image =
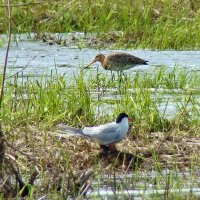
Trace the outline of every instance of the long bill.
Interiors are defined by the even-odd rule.
[[[85,67],[84,68],[84,69],[88,69],[90,65],[91,66],[94,62],[95,64],[96,60],[93,60],[92,62]]]

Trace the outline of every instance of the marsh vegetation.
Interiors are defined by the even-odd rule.
[[[123,174],[129,182],[134,177],[138,180],[142,172],[155,170],[157,174],[155,177],[157,189],[166,187],[166,180],[174,182],[181,185],[174,187],[173,183],[168,183],[169,191],[177,188],[182,190],[182,181],[185,182],[188,178],[180,178],[178,174],[182,171],[194,174],[199,172],[199,133],[200,129],[199,118],[199,93],[200,77],[198,73],[190,72],[176,68],[168,71],[163,67],[159,67],[153,74],[137,72],[133,78],[127,75],[122,77],[116,76],[114,81],[112,75],[109,79],[105,74],[96,74],[95,78],[93,74],[85,76],[88,72],[81,71],[70,80],[66,80],[64,76],[45,77],[37,78],[25,77],[21,83],[21,77],[11,78],[7,86],[1,114],[2,123],[6,132],[6,141],[13,146],[15,151],[10,146],[10,151],[18,157],[16,162],[21,166],[20,173],[27,174],[35,164],[40,172],[38,178],[39,184],[30,187],[39,194],[48,194],[60,199],[62,195],[78,195],[76,182],[81,173],[92,169],[97,183],[93,187],[103,187],[101,175],[106,174],[111,176]],[[128,138],[117,145],[118,150],[133,155],[134,159],[128,159],[110,155],[99,157],[99,146],[91,141],[81,138],[69,137],[57,128],[57,124],[67,124],[76,127],[90,126],[111,121],[120,111],[125,111],[135,119]],[[171,102],[176,108],[176,112],[171,116],[166,113],[167,107]],[[113,180],[113,184],[121,184],[121,191],[129,186],[122,185],[124,178],[118,183]],[[56,191],[61,186],[63,193]],[[165,109],[159,110],[161,103]],[[167,176],[163,169],[169,170]]]
[[[97,37],[90,43],[100,47],[109,46],[110,43],[114,43],[116,48],[125,48],[130,47],[135,48],[168,49],[194,49],[200,47],[200,39],[199,27],[200,11],[199,13],[200,2],[192,0],[177,0],[155,1],[149,0],[139,1],[123,0],[125,1],[117,0],[106,1],[98,0],[94,1],[82,0],[78,0],[74,1],[46,1],[42,2],[34,1],[25,1],[21,2],[17,1],[12,1],[12,33],[37,32],[39,37],[43,35],[44,32],[59,33],[76,31],[87,33],[97,33]],[[0,31],[2,33],[6,33],[8,22],[4,16],[7,16],[6,11],[6,0],[1,1],[5,6],[0,7],[2,14],[0,21],[1,26]]]
[[[114,74],[96,69],[83,70],[84,66],[76,66],[77,71],[70,72],[70,66],[60,66],[67,69],[68,74],[59,72],[54,53],[54,65],[51,69],[51,73],[40,70],[42,64],[33,65],[38,73],[24,72],[34,58],[23,66],[17,66],[20,56],[13,60],[14,65],[6,75],[6,81],[0,116],[1,127],[0,134],[0,199],[21,198],[25,196],[29,199],[83,199],[87,197],[93,199],[107,198],[120,199],[132,199],[136,197],[143,199],[199,199],[200,147],[200,75],[198,67],[194,68],[176,65],[168,67],[158,64],[147,70],[128,71],[123,74]],[[16,47],[20,42],[15,34],[35,32],[31,39],[42,40],[52,45],[70,46],[68,52],[73,49],[73,44],[85,53],[83,47],[124,49],[128,48],[167,49],[199,49],[200,45],[200,11],[200,2],[191,0],[187,1],[172,0],[160,1],[145,0],[141,1],[129,1],[77,0],[73,1],[12,1],[12,10],[11,23]],[[98,144],[83,138],[70,136],[60,130],[59,124],[65,124],[75,127],[91,126],[113,121],[121,111],[128,113],[134,120],[130,127],[128,138],[117,144],[118,152],[111,152],[101,153]],[[2,14],[0,18],[0,33],[7,33],[8,22],[6,5],[7,1],[3,0],[0,9]],[[71,39],[55,39],[48,33],[65,33],[82,32],[76,36],[70,35]],[[45,62],[50,66],[51,51],[45,55],[49,60]],[[4,48],[6,41],[2,35],[0,45]],[[42,58],[46,44],[39,53]]]

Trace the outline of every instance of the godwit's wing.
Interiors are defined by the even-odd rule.
[[[146,65],[148,61],[146,61],[142,59],[127,53],[119,52],[114,52],[116,53],[112,53],[107,55],[106,60],[108,64],[113,63],[114,65],[114,63],[118,65],[135,65],[142,64]]]

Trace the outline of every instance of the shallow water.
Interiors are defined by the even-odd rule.
[[[88,64],[94,59],[95,55],[101,52],[106,54],[115,50],[101,50],[85,48],[80,49],[76,43],[70,46],[54,45],[50,45],[41,41],[33,40],[34,34],[30,35],[23,34],[15,36],[15,42],[12,38],[8,60],[8,68],[7,72],[8,76],[21,72],[18,75],[23,77],[23,81],[27,77],[33,77],[36,79],[42,76],[48,76],[58,74],[62,75],[65,74],[66,79],[71,79],[71,77],[79,73],[82,68]],[[163,65],[167,68],[171,69],[176,65],[180,68],[186,68],[187,71],[196,71],[200,74],[200,51],[176,51],[170,50],[166,51],[144,50],[122,50],[124,51],[149,61],[149,65],[141,65],[125,71],[129,75],[134,77],[134,76],[137,71],[142,72],[154,73],[154,71],[158,66]],[[165,112],[166,116],[173,117],[177,111],[177,106],[173,94],[170,94],[170,89],[165,95],[166,100],[158,105],[159,112]],[[95,77],[97,73],[102,74],[106,73],[106,76],[110,76],[110,72],[103,69],[98,62],[97,64],[93,64],[92,71]],[[112,112],[113,106],[105,103],[98,107],[97,112],[101,112],[105,114]],[[103,95],[102,99],[119,99],[119,95],[111,89]],[[64,34],[62,37],[70,41],[72,37],[85,38],[84,34],[80,33],[73,33],[69,34]],[[4,42],[0,51],[1,58],[5,58],[6,42]],[[98,92],[94,92],[93,97],[98,100]],[[0,66],[3,66],[4,59],[0,59]],[[179,96],[182,91],[178,91],[174,92]],[[90,72],[86,70],[85,75],[89,74]],[[5,39],[5,35],[2,35],[1,38]],[[155,95],[151,95],[153,99]],[[166,107],[166,102],[168,102],[167,105],[167,110]],[[153,87],[151,91],[155,90]],[[160,92],[157,89],[156,92]]]
[[[71,46],[54,45],[50,45],[41,41],[35,41],[28,39],[26,35],[15,36],[18,38],[17,42],[11,42],[8,61],[8,66],[10,73],[14,73],[25,67],[28,63],[28,67],[23,71],[25,76],[30,74],[39,75],[42,73],[50,73],[56,69],[59,74],[65,74],[70,77],[75,73],[88,64],[93,60],[96,54],[101,53],[108,53],[112,51],[120,51],[118,50],[101,50],[84,48],[80,49],[77,45]],[[175,51],[171,50],[167,51],[143,50],[123,50],[124,52],[128,52],[145,60],[149,60],[149,65],[134,67],[126,72],[132,73],[136,71],[146,71],[151,70],[157,66],[163,65],[170,68],[176,65],[181,68],[184,67],[189,71],[195,70],[200,72],[200,51]],[[3,45],[0,49],[0,57],[4,58],[5,54],[6,47],[6,43],[3,43]],[[93,65],[94,70],[96,74],[95,67],[100,66],[98,63]],[[106,71],[99,67],[99,73]],[[5,59],[1,59],[0,64],[2,66]],[[78,35],[78,37],[83,36],[84,35]],[[1,38],[6,36],[0,36]]]
[[[176,172],[171,170],[164,170],[160,173],[155,171],[141,172],[130,174],[118,174],[114,179],[114,176],[105,177],[101,177],[100,183],[93,182],[92,184],[94,191],[90,190],[88,192],[89,196],[94,198],[95,197],[105,199],[121,199],[139,199],[137,200],[144,199],[162,199],[167,196],[172,195],[180,195],[183,197],[186,195],[193,195],[199,198],[200,194],[200,190],[199,186],[200,180],[199,176],[200,174],[196,172],[191,173],[190,171],[184,173],[180,172]]]

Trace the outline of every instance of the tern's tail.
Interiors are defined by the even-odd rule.
[[[70,134],[78,136],[78,135],[82,136],[83,133],[81,129],[76,128],[68,126],[63,124],[59,124],[58,127],[60,130],[63,130],[61,131],[67,134]]]

